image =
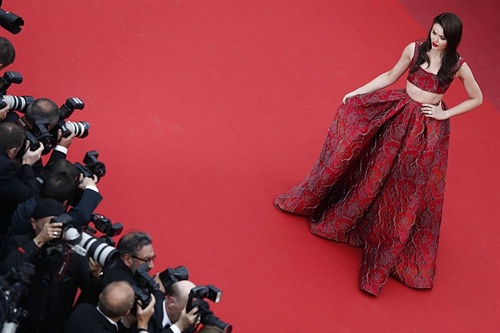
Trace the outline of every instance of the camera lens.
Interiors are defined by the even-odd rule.
[[[85,121],[75,122],[67,121],[65,124],[67,128],[79,138],[83,138],[87,136],[89,131],[90,125],[89,123]]]

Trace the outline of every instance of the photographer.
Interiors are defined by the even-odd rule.
[[[87,303],[78,305],[69,318],[65,331],[67,333],[85,333],[130,332],[147,332],[147,325],[154,311],[155,302],[154,300],[144,309],[137,305],[136,313],[137,323],[137,330],[130,330],[125,328],[122,324],[122,319],[129,315],[130,311],[134,304],[134,292],[130,284],[125,281],[118,281],[108,284],[99,296],[99,302],[97,306]]]
[[[174,283],[166,290],[164,299],[156,307],[154,315],[158,326],[154,330],[150,330],[150,332],[169,332],[178,333],[183,332],[193,325],[198,323],[199,321],[197,314],[198,309],[196,307],[188,313],[186,313],[186,307],[188,300],[190,290],[195,287],[195,284],[187,280],[183,280]]]
[[[18,204],[36,195],[38,191],[37,184],[32,166],[39,160],[43,149],[43,144],[35,151],[24,150],[26,139],[24,130],[16,124],[8,123],[1,123],[0,126],[0,238],[4,235],[12,214],[16,208]],[[21,167],[16,161],[18,157],[21,157]]]
[[[47,98],[39,98],[29,105],[24,116],[21,117],[13,111],[8,112],[5,121],[10,122],[17,123],[26,130],[32,133],[35,128],[37,123],[43,123],[46,128],[45,129],[50,133],[58,123],[60,111],[56,103]],[[62,132],[59,128],[56,133],[51,135],[57,135],[57,144],[54,149],[47,164],[48,165],[59,159],[65,159],[69,148],[75,135],[73,132],[67,137],[62,136]],[[44,173],[43,166],[41,161],[34,166],[35,174],[38,176],[43,177]],[[48,153],[47,150],[51,147],[44,147],[43,154]]]
[[[102,197],[97,187],[95,178],[85,177],[81,175],[73,164],[66,160],[59,160],[47,167],[48,173],[41,186],[39,198],[51,198],[62,202],[67,210],[73,201],[76,189],[76,182],[79,191],[81,191],[81,199],[70,209],[68,213],[73,219],[74,226],[79,228],[89,223],[92,213],[97,207],[101,201]],[[29,217],[35,206],[38,198],[32,198],[20,204],[13,213],[7,233],[9,235],[30,233],[32,228],[29,222]]]
[[[101,267],[92,260],[87,261],[86,258],[75,253],[60,239],[62,231],[62,223],[51,223],[52,219],[62,214],[64,210],[63,204],[53,199],[42,199],[37,203],[31,218],[33,229],[32,235],[21,235],[11,236],[7,238],[5,263],[7,267],[18,267],[19,263],[26,261],[35,265],[35,272],[32,285],[27,296],[20,299],[19,306],[28,312],[28,316],[21,321],[17,332],[42,333],[61,333],[64,329],[64,324],[70,312],[78,289],[90,298],[96,297],[100,290],[100,283]]]
[[[120,259],[114,267],[104,270],[103,283],[105,285],[115,281],[128,281],[132,286],[137,286],[135,274],[139,267],[146,264],[149,270],[154,267],[153,261],[156,257],[153,247],[150,235],[144,232],[136,231],[128,233],[121,237],[117,245],[116,249],[120,251]],[[165,294],[159,290],[155,291],[154,296],[157,304],[156,308],[156,312],[149,325],[150,332],[174,332],[178,333],[184,330],[195,322],[197,308],[188,314],[181,309],[185,308],[190,288],[186,288],[191,283],[183,280],[179,287],[173,289],[180,292],[170,298],[170,303],[176,305],[170,310],[171,318],[164,314],[167,309],[163,305],[165,298]],[[163,285],[157,274],[154,279],[161,286]],[[170,327],[172,323],[176,324]],[[184,302],[183,308],[181,303]]]
[[[8,39],[4,37],[0,37],[0,70],[4,69],[14,62],[15,58],[15,50],[13,45]],[[0,110],[0,122],[4,120],[7,116],[10,109],[8,105]]]
[[[127,281],[132,285],[136,285],[136,283],[134,275],[139,266],[146,263],[151,270],[154,266],[153,262],[156,257],[153,247],[151,237],[148,233],[138,231],[130,232],[121,237],[117,244],[116,248],[120,253],[120,259],[114,267],[104,270],[103,286],[115,281]]]

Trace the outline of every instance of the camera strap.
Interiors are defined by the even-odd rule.
[[[70,255],[70,251],[67,251],[65,256],[57,273],[57,277],[59,281],[62,280],[63,277],[66,271],[69,264]]]

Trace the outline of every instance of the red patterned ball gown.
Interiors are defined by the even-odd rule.
[[[360,288],[377,296],[390,274],[410,287],[423,289],[432,287],[435,273],[437,249],[442,211],[449,139],[449,120],[441,121],[426,117],[420,112],[421,104],[411,99],[403,88],[398,90],[382,91],[352,97],[340,106],[331,125],[320,156],[310,173],[303,182],[275,199],[275,204],[278,208],[295,214],[308,216],[311,233],[332,240],[363,248],[363,253],[359,276]],[[437,81],[437,76],[420,68],[408,75],[408,81],[425,91],[442,94],[447,90],[449,85],[443,86]],[[417,59],[419,42],[417,42],[410,69]],[[456,66],[462,66],[462,58]]]

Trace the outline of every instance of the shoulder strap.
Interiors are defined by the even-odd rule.
[[[422,42],[423,41],[415,41],[415,47],[413,57],[411,61],[410,67],[413,67],[418,58],[419,52],[419,47],[421,46]]]

